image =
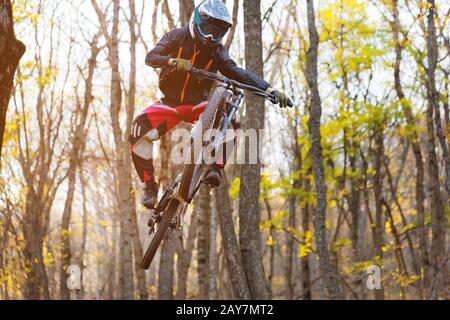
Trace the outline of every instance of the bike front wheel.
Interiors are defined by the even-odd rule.
[[[201,150],[197,150],[191,145],[190,156],[191,162],[185,165],[181,180],[179,193],[182,199],[189,203],[190,203],[199,187],[205,166],[202,159]],[[207,109],[202,113],[199,120],[201,127],[201,136],[195,138],[204,140],[204,135],[214,128],[217,128],[220,122],[226,96],[226,88],[219,86],[214,90],[210,96]],[[196,154],[195,152],[200,152],[200,154]],[[200,158],[200,162],[196,160]]]
[[[150,266],[158,249],[170,226],[171,222],[175,215],[177,211],[178,207],[180,203],[177,199],[171,199],[170,203],[162,215],[160,223],[158,225],[157,230],[145,254],[141,263],[141,267],[144,269],[148,269]]]

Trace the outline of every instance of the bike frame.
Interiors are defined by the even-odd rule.
[[[225,100],[226,106],[227,106],[222,126],[219,131],[220,135],[219,139],[215,139],[212,143],[216,152],[226,137],[226,132],[234,118],[244,96],[242,92],[239,89],[247,90],[270,101],[276,105],[278,102],[277,97],[253,86],[240,83],[222,76],[193,67],[190,72],[198,76],[223,83],[226,87],[226,91],[228,95]]]
[[[253,86],[240,83],[236,81],[217,74],[192,67],[190,72],[200,77],[223,83],[226,87],[227,96],[225,100],[226,107],[223,116],[223,121],[219,131],[219,136],[214,138],[214,141],[210,141],[207,145],[211,145],[216,153],[226,137],[226,132],[229,128],[235,116],[244,96],[244,95],[240,89],[246,90],[264,98],[275,104],[278,103],[277,97]],[[155,210],[155,214],[158,215],[164,211],[171,199],[175,199],[180,203],[184,203],[184,207],[182,213],[186,210],[188,203],[183,200],[178,194],[178,189],[182,173],[180,173],[170,187],[167,188],[164,193]],[[198,191],[198,186],[194,193],[194,194]],[[194,126],[193,131],[196,130]]]

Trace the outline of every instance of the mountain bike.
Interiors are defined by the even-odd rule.
[[[140,264],[143,269],[148,269],[161,243],[169,229],[176,229],[181,227],[181,219],[200,187],[204,176],[210,164],[206,163],[204,155],[207,149],[211,157],[218,153],[226,137],[226,132],[235,119],[237,111],[243,99],[243,94],[242,90],[246,90],[254,94],[262,97],[274,104],[278,103],[277,97],[258,88],[229,79],[223,76],[193,67],[189,72],[197,77],[215,81],[221,84],[214,89],[210,95],[208,105],[191,131],[190,149],[189,154],[191,159],[184,167],[182,171],[168,188],[166,188],[153,213],[153,217],[148,221],[149,234],[155,233]],[[201,149],[194,146],[195,141],[202,141]]]

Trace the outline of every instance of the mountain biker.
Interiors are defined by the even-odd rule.
[[[159,87],[164,96],[161,100],[150,106],[135,118],[129,139],[132,158],[137,172],[144,185],[141,203],[149,209],[154,207],[157,201],[157,194],[158,188],[154,177],[153,154],[153,141],[155,141],[182,121],[192,123],[196,121],[207,106],[207,99],[214,81],[192,79],[189,71],[192,66],[211,72],[221,72],[224,76],[245,84],[251,85],[276,95],[279,101],[280,107],[292,106],[291,100],[283,93],[272,89],[270,84],[257,76],[237,66],[221,42],[233,23],[231,16],[225,4],[220,0],[204,0],[194,10],[189,23],[181,28],[173,30],[165,34],[159,42],[148,54],[145,61],[147,65],[156,68],[162,68],[159,80]],[[209,184],[217,186],[220,182],[220,170],[223,165],[218,164],[212,166],[204,178]]]

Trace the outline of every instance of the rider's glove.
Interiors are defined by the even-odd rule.
[[[273,91],[272,94],[276,97],[279,102],[279,104],[280,108],[293,107],[293,103],[289,97],[285,94],[281,92],[277,91]]]
[[[178,72],[189,72],[193,66],[190,60],[182,59],[174,59],[173,62],[176,67]]]

